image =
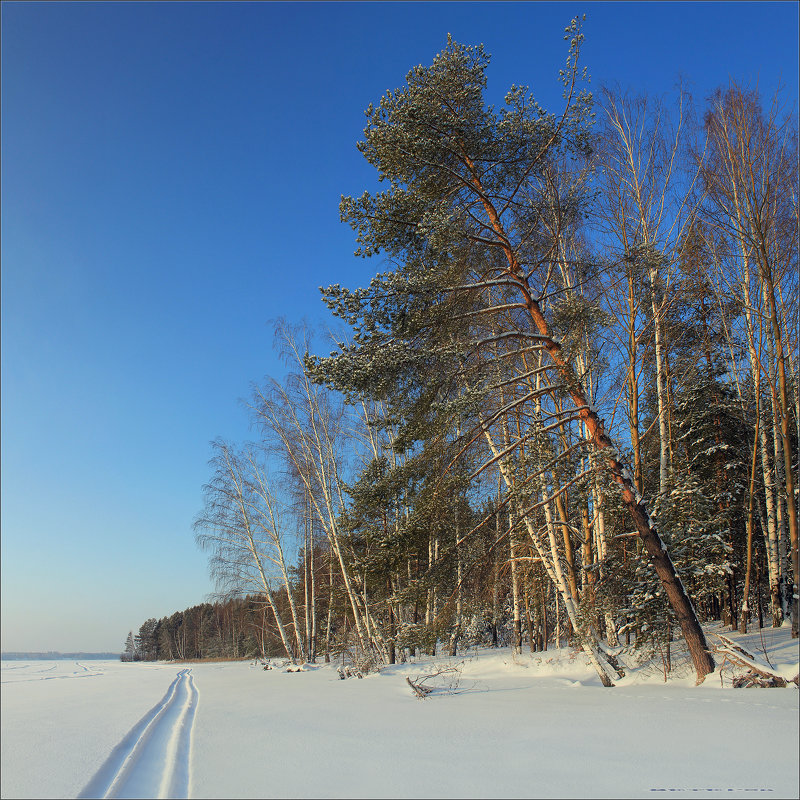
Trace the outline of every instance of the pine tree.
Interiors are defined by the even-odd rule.
[[[692,607],[662,541],[580,378],[545,315],[545,300],[559,255],[559,229],[582,210],[583,188],[555,167],[587,152],[591,97],[577,88],[581,29],[575,20],[566,31],[571,44],[567,70],[561,72],[568,104],[560,119],[545,113],[523,87],[512,87],[500,113],[485,105],[483,95],[488,57],[481,47],[465,47],[451,41],[429,68],[416,67],[408,74],[406,87],[389,93],[367,111],[368,123],[359,149],[390,187],[383,193],[342,199],[341,216],[356,230],[360,256],[384,253],[399,265],[395,273],[376,277],[368,290],[349,291],[333,286],[324,294],[333,311],[356,328],[352,345],[342,345],[340,355],[306,364],[318,377],[351,392],[386,388],[412,374],[427,376],[415,384],[411,403],[431,409],[438,401],[437,414],[451,414],[469,436],[484,434],[510,489],[515,485],[513,454],[529,436],[524,432],[513,441],[491,425],[504,426],[508,421],[489,365],[498,362],[496,343],[514,341],[517,350],[545,355],[549,382],[535,391],[536,396],[549,396],[556,408],[546,412],[581,420],[587,441],[600,451],[679,619],[700,680],[715,667]],[[533,398],[520,374],[507,391],[517,404]],[[535,541],[536,532],[524,505],[520,518]],[[545,419],[539,414],[534,425],[543,428]],[[460,393],[445,392],[461,385]]]
[[[140,628],[138,633],[135,637],[135,641],[136,649],[139,655],[139,660],[150,661],[156,659],[157,648],[155,634],[156,634],[157,620],[154,618],[150,618],[143,623]]]

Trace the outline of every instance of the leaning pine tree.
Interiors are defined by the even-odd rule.
[[[579,375],[546,316],[546,298],[564,255],[561,245],[565,228],[582,210],[583,195],[579,183],[564,176],[563,164],[584,158],[588,149],[592,96],[578,88],[578,57],[582,36],[578,20],[573,20],[564,39],[571,40],[566,70],[561,71],[566,103],[560,118],[546,113],[522,87],[512,87],[500,112],[484,102],[488,58],[482,47],[465,47],[450,40],[430,67],[417,66],[408,74],[406,87],[386,94],[377,106],[367,108],[368,123],[359,149],[390,188],[378,194],[342,199],[341,214],[357,233],[358,254],[365,257],[383,253],[398,265],[397,271],[374,278],[369,289],[351,292],[335,285],[324,293],[330,307],[357,330],[353,342],[329,359],[310,359],[307,365],[320,378],[351,391],[363,391],[406,371],[443,385],[466,363],[455,342],[466,331],[474,331],[473,352],[490,340],[514,337],[521,348],[544,353],[555,380],[549,382],[554,401],[566,398],[617,487],[685,637],[700,682],[715,666],[693,607],[664,544]],[[415,396],[424,400],[424,387]],[[455,320],[463,323],[454,334]],[[484,416],[473,409],[476,421]]]

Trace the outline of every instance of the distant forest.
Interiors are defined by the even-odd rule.
[[[258,436],[251,443],[214,442],[205,504],[194,525],[222,599],[148,622],[128,640],[125,658],[158,659],[279,655],[296,661],[345,656],[364,669],[435,651],[455,654],[473,644],[542,650],[567,641],[584,651],[606,686],[622,672],[615,655],[625,650],[661,660],[667,672],[679,657],[702,679],[716,666],[700,623],[717,620],[731,627],[798,625],[797,473],[800,408],[798,349],[798,150],[796,109],[732,81],[698,104],[682,86],[663,98],[638,96],[610,87],[591,95],[579,56],[583,36],[577,19],[565,31],[564,108],[556,115],[541,108],[525,86],[512,86],[499,109],[485,102],[487,53],[450,41],[429,67],[413,67],[402,86],[368,107],[361,153],[375,169],[383,191],[341,198],[341,218],[354,230],[358,256],[375,259],[381,270],[365,289],[330,285],[321,295],[342,327],[321,348],[308,328],[278,321],[275,338],[289,376],[255,385],[247,405]]]
[[[91,653],[81,652],[70,652],[64,653],[56,651],[38,652],[31,652],[15,651],[13,652],[1,652],[0,659],[4,661],[56,660],[112,660],[117,658],[119,654],[111,652],[95,652]]]

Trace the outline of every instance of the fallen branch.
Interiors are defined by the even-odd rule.
[[[615,656],[598,643],[597,650],[600,654],[616,672],[617,676],[621,679],[625,677],[625,672],[617,657]]]
[[[419,699],[424,699],[433,691],[433,687],[427,686],[413,682],[409,677],[405,677],[407,682],[414,692]]]
[[[463,667],[463,662],[456,665],[450,665],[437,668],[435,672],[422,676],[417,677],[414,681],[407,677],[406,680],[419,699],[423,699],[429,695],[432,691],[441,691],[452,694],[457,690],[461,679],[461,671]],[[426,681],[443,675],[448,675],[453,676],[450,680],[449,685],[442,687],[433,687],[424,685]]]
[[[717,633],[716,635],[723,643],[728,648],[730,648],[736,651],[748,659],[755,660],[756,656],[746,650],[728,638]]]
[[[789,680],[757,660],[753,655],[726,637],[719,634],[714,634],[721,640],[724,645],[715,647],[715,651],[721,654],[728,660],[735,664],[748,670],[745,675],[733,677],[733,688],[748,688],[752,687],[773,688],[785,688],[790,682],[800,686],[800,674]]]

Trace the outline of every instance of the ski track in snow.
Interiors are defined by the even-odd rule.
[[[23,677],[18,678],[15,676],[8,680],[0,681],[0,683],[5,684],[9,683],[13,684],[29,682],[78,678],[95,677],[103,675],[103,671],[94,667],[94,671],[79,662],[75,662],[76,667],[83,671],[76,670],[71,673],[52,676],[32,677],[26,677],[30,675],[40,675],[55,670],[58,665],[54,665],[43,669],[30,669],[22,673]],[[19,669],[23,669],[26,667],[12,667],[8,668],[4,667],[4,671]]]
[[[199,697],[190,669],[183,669],[176,676],[161,701],[145,714],[114,749],[77,798],[188,798],[190,786],[190,756],[193,726]]]
[[[45,667],[43,666],[39,668],[33,668],[33,666],[29,667],[30,671],[25,674],[40,674],[52,671],[56,669],[58,665],[54,664],[51,666]]]

